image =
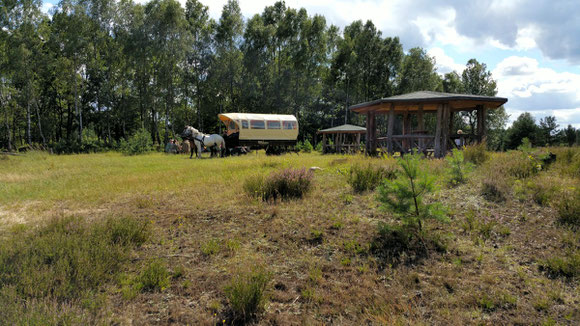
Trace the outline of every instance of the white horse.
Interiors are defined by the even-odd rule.
[[[224,138],[217,134],[208,135],[202,133],[196,129],[190,126],[186,126],[182,134],[182,138],[188,140],[193,141],[197,149],[197,158],[201,158],[201,151],[202,147],[211,148],[215,146],[220,150],[220,156],[223,157],[224,153],[226,147]],[[193,154],[193,148],[192,146],[190,158],[192,158]]]

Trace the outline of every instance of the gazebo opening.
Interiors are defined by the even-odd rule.
[[[486,111],[490,109],[496,109],[507,102],[506,98],[487,96],[421,91],[381,99],[351,106],[350,110],[360,114],[366,114],[366,143],[365,150],[368,155],[377,155],[379,147],[381,152],[392,154],[396,152],[406,153],[413,149],[428,155],[432,155],[443,158],[450,149],[472,143],[484,141],[486,137]],[[476,128],[470,134],[460,133],[452,133],[452,127],[453,115],[462,111],[473,111],[477,111]],[[376,115],[388,115],[387,122],[386,135],[377,135]],[[435,134],[428,134],[425,125],[425,117],[428,113],[435,115],[436,125]],[[402,134],[395,134],[395,114],[402,114],[402,128],[396,128],[402,130]],[[416,115],[416,126],[411,126],[412,115]]]

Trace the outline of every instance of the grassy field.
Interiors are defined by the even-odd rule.
[[[268,157],[261,153],[222,159],[189,160],[186,156],[155,154],[128,157],[117,153],[59,156],[36,152],[20,156],[0,156],[0,324],[135,324],[255,324],[266,325],[515,324],[570,325],[580,323],[580,233],[580,153],[579,149],[553,148],[528,152],[492,153],[479,160],[464,184],[450,186],[447,160],[426,160],[421,163],[436,178],[440,190],[426,198],[428,202],[437,202],[445,206],[449,223],[430,221],[425,226],[428,239],[425,251],[401,247],[395,256],[384,244],[394,242],[379,230],[379,223],[400,224],[393,212],[381,208],[375,191],[355,192],[346,179],[352,166],[397,168],[394,158],[372,159],[361,156],[323,156],[317,153]],[[318,166],[312,179],[312,188],[300,199],[265,202],[243,190],[248,180],[288,168],[307,168]],[[540,158],[548,149],[558,156],[551,165]],[[240,318],[240,303],[250,302],[241,309],[255,309],[257,313]]]

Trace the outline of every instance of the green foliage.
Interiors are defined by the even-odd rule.
[[[312,185],[313,175],[312,171],[304,169],[286,169],[271,173],[268,177],[254,176],[245,180],[243,187],[245,192],[250,196],[260,198],[264,201],[282,199],[295,199],[302,198],[310,189]]]
[[[553,277],[557,277],[561,276],[571,278],[580,276],[580,251],[570,251],[566,252],[564,256],[560,257],[555,257],[549,258],[540,263],[540,268],[546,271],[549,275]]]
[[[468,146],[463,150],[463,154],[465,161],[469,162],[476,165],[480,165],[487,161],[490,156],[486,149],[487,145],[483,142],[474,145]]]
[[[383,205],[383,207],[393,211],[402,221],[405,226],[420,233],[423,229],[422,225],[424,220],[431,219],[435,219],[441,221],[448,221],[444,210],[440,203],[427,203],[424,197],[437,191],[435,181],[435,177],[431,175],[423,168],[421,168],[421,158],[420,154],[406,155],[398,160],[401,170],[397,172],[397,178],[393,180],[385,180],[382,185],[378,187],[378,199]]]
[[[243,322],[248,321],[264,310],[266,304],[268,299],[267,289],[271,279],[271,274],[262,269],[256,268],[254,270],[237,274],[224,289],[225,294],[233,314],[235,321]]]
[[[559,221],[564,224],[570,225],[577,228],[580,228],[580,188],[571,187],[570,189],[565,189],[559,196],[559,198],[556,202],[556,208],[558,212],[559,217]]]
[[[538,145],[537,142],[537,136],[539,129],[535,122],[535,120],[530,113],[526,112],[521,114],[507,131],[507,140],[506,149],[514,149],[521,145],[524,138],[528,138],[529,142],[534,145]]]
[[[8,235],[0,245],[0,303],[4,309],[19,309],[22,301],[35,302],[41,305],[45,303],[56,306],[62,303],[72,303],[73,305],[81,299],[91,299],[92,294],[99,290],[106,284],[113,281],[128,259],[131,249],[144,243],[149,237],[149,229],[146,224],[133,219],[112,217],[101,222],[89,223],[80,218],[71,217],[54,220],[37,230],[23,231]],[[10,324],[11,322],[0,320],[0,324]]]
[[[374,190],[385,179],[393,180],[396,175],[396,167],[392,165],[374,165],[370,164],[363,166],[355,164],[347,171],[347,181],[356,193],[361,193],[368,190]]]
[[[164,262],[157,260],[152,260],[146,265],[140,274],[137,280],[138,280],[137,287],[142,291],[151,292],[162,291],[166,289],[170,284],[170,280],[171,274],[167,268]]]
[[[141,129],[134,134],[134,135],[130,137],[128,141],[122,142],[121,147],[122,152],[128,155],[137,155],[146,153],[152,150],[153,143],[150,136],[149,132],[144,129]]]
[[[473,164],[464,161],[464,157],[462,152],[454,148],[451,156],[447,156],[446,159],[449,166],[448,170],[449,180],[449,184],[453,186],[465,183],[467,180],[467,174],[473,170]]]

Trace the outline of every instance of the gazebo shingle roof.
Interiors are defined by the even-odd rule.
[[[392,104],[396,111],[416,111],[420,105],[427,111],[432,111],[437,110],[437,104],[448,103],[453,110],[458,110],[474,108],[479,104],[491,109],[497,108],[507,102],[507,98],[488,96],[464,94],[446,93],[430,91],[419,91],[415,92],[393,96],[350,106],[350,110],[360,113],[371,111],[383,111],[388,110]]]
[[[367,128],[358,126],[348,124],[345,124],[340,126],[324,129],[317,132],[320,133],[365,133]]]

